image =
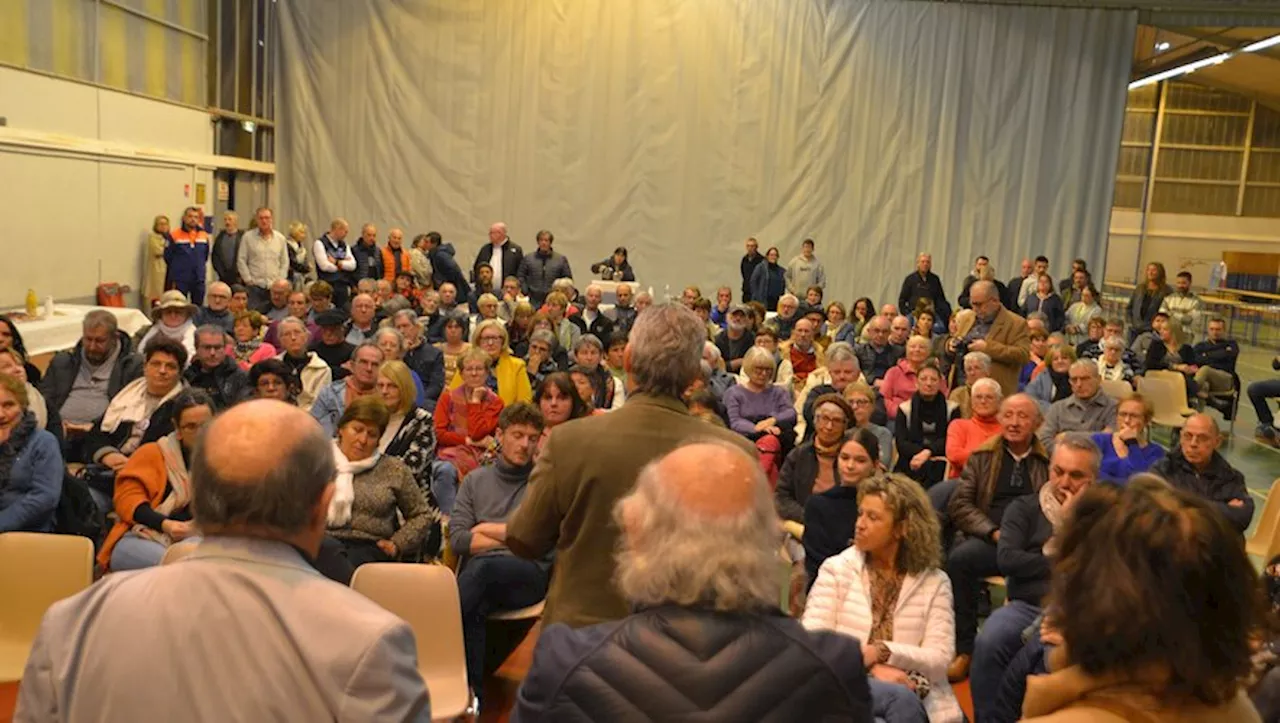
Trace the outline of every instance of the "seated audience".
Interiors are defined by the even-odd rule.
[[[853,418],[853,410],[844,398],[836,394],[827,394],[819,398],[814,404],[815,434],[813,440],[799,445],[788,454],[780,471],[774,495],[778,513],[782,519],[799,522],[803,520],[805,504],[811,495],[823,493],[841,484],[837,468],[837,460],[845,434]]]
[[[109,311],[96,309],[87,313],[82,324],[82,337],[73,349],[55,354],[38,386],[49,410],[56,410],[62,422],[62,437],[65,443],[64,458],[69,461],[83,460],[83,443],[95,420],[102,416],[111,400],[122,388],[142,375],[143,365],[141,356],[135,353],[129,336],[119,329],[116,317]],[[0,322],[0,339],[4,338],[5,325]],[[28,374],[28,381],[36,378]]]
[[[958,418],[948,425],[946,439],[946,457],[948,465],[944,479],[958,479],[972,452],[1000,433],[1001,429],[999,410],[1003,398],[999,384],[990,378],[982,378],[973,383],[971,396],[972,414],[969,418]]]
[[[971,351],[963,355],[959,369],[963,376],[961,380],[957,382],[948,396],[949,400],[957,404],[962,418],[968,418],[972,416],[971,398],[973,384],[977,381],[991,376],[992,359],[987,353],[976,351]],[[957,367],[953,365],[952,369],[954,377]],[[960,317],[963,312],[959,312],[954,318]]]
[[[777,374],[776,369],[781,365],[781,358],[777,334],[772,328],[762,327],[755,335],[754,347],[762,349],[767,352],[774,362],[775,370],[771,383],[776,383]],[[742,384],[746,382],[747,376],[744,367],[737,376],[737,383]]]
[[[577,340],[583,332],[568,316],[569,303],[567,298],[562,292],[553,292],[546,297],[546,302],[543,309],[561,346],[566,349],[572,349]]]
[[[468,323],[465,318],[457,316],[448,316],[443,318],[441,326],[443,331],[444,341],[435,344],[435,348],[441,352],[445,379],[452,381],[458,371],[457,362],[460,357],[471,348],[471,344],[466,340]]]
[[[251,397],[257,399],[266,399],[279,401],[295,406],[301,389],[301,384],[296,375],[285,363],[275,358],[271,358],[259,362],[250,368],[247,378]]]
[[[308,342],[318,338],[319,328],[312,322],[308,320],[310,310],[307,292],[299,290],[288,294],[288,314],[269,322],[263,341],[278,349],[282,348],[279,337],[279,326],[286,319],[295,319],[302,322],[307,332]]]
[[[534,313],[532,308],[527,301],[521,301],[514,305],[511,317],[507,322],[507,328],[510,346],[513,354],[524,359],[528,353],[528,346],[531,333]]]
[[[238,283],[232,283],[231,288],[232,294],[228,309],[232,314],[234,322],[234,315],[241,313],[249,308],[249,295],[248,288]]]
[[[192,495],[188,464],[199,434],[213,417],[215,409],[212,397],[201,389],[188,389],[173,399],[174,431],[156,441],[142,445],[117,474],[113,504],[117,519],[98,554],[97,560],[104,570],[116,572],[159,566],[168,546],[198,535],[190,509]]]
[[[321,391],[333,383],[333,372],[327,363],[315,352],[308,349],[309,332],[302,320],[292,317],[287,317],[278,324],[277,333],[283,350],[275,359],[284,363],[298,380],[299,390],[297,397],[297,405],[305,411],[310,412]]]
[[[599,391],[597,380],[593,374],[583,367],[575,364],[567,372],[575,388],[577,394],[588,408],[590,415],[602,414],[609,410],[595,408],[595,399]],[[705,383],[705,379],[699,381]]]
[[[775,331],[780,342],[790,339],[794,326],[802,317],[799,299],[791,293],[784,293],[777,302],[777,314],[771,319],[766,320],[765,325]]]
[[[896,366],[905,353],[905,348],[893,345],[888,342],[889,332],[889,323],[882,317],[878,316],[867,323],[865,329],[868,340],[855,346],[855,352],[859,359],[861,371],[867,383],[879,390],[886,374]]]
[[[490,377],[487,382],[490,387],[496,389],[504,404],[512,404],[519,401],[532,401],[532,389],[524,361],[512,355],[509,345],[505,325],[496,320],[486,320],[478,324],[472,335],[471,347],[484,352],[489,356],[490,370]],[[460,368],[450,382],[449,389],[462,384]]]
[[[725,391],[738,382],[736,377],[727,372],[720,350],[713,342],[709,341],[704,344],[702,358],[711,370],[707,380],[707,386],[717,400],[721,399]],[[619,366],[615,366],[613,360],[609,360],[609,370],[617,382],[624,383],[625,377]],[[625,347],[626,338],[620,339],[615,338],[610,340],[610,352],[621,352]],[[622,360],[620,358],[616,360],[620,366]]]
[[[1015,655],[1023,648],[1023,633],[1042,615],[1050,584],[1050,557],[1055,554],[1061,539],[1063,527],[1075,501],[1097,480],[1099,472],[1099,450],[1087,436],[1072,432],[1063,438],[1053,451],[1047,480],[1036,495],[1024,495],[1012,501],[1002,519],[997,547],[997,565],[1006,582],[1006,602],[988,617],[975,641],[970,681],[976,720],[987,720],[1000,692],[1002,679]]]
[[[1174,487],[1199,496],[1219,510],[1237,532],[1243,534],[1251,522],[1255,504],[1245,484],[1244,475],[1228,463],[1217,450],[1221,443],[1221,435],[1216,422],[1205,413],[1190,416],[1179,434],[1178,445],[1163,458],[1152,465],[1151,471],[1166,480]]]
[[[885,374],[879,390],[884,399],[886,411],[891,420],[896,419],[899,406],[911,399],[917,388],[917,373],[929,358],[930,345],[927,338],[913,335],[906,343],[904,356]],[[944,397],[948,394],[945,384],[940,384],[940,389]],[[935,370],[938,364],[934,359]]]
[[[1162,312],[1157,312],[1151,319],[1149,327],[1139,331],[1135,328],[1129,329],[1132,336],[1130,350],[1137,364],[1145,370],[1145,364],[1152,345],[1161,346],[1161,336],[1158,330],[1161,326],[1168,326],[1168,315]]]
[[[1270,403],[1271,398],[1280,397],[1280,378],[1273,378],[1252,382],[1247,388],[1246,392],[1257,416],[1258,422],[1255,432],[1257,439],[1266,444],[1275,446],[1278,432],[1274,424],[1274,418]],[[1275,356],[1272,361],[1272,369],[1280,372],[1280,356]]]
[[[916,373],[916,390],[909,399],[901,404],[893,429],[898,458],[895,470],[914,479],[927,488],[943,480],[947,465],[946,448],[949,425],[959,418],[958,406],[946,399],[942,385],[940,372],[935,361],[929,360],[924,362]]]
[[[433,554],[421,549],[431,527],[438,523],[438,512],[430,507],[425,494],[415,481],[409,468],[399,459],[379,452],[379,443],[389,420],[389,410],[378,396],[365,396],[354,400],[346,407],[338,424],[332,451],[336,468],[335,488],[327,513],[328,535],[341,543],[341,553],[353,570],[368,562],[384,562],[415,559],[420,553]]]
[[[530,379],[531,386],[535,387],[549,375],[561,370],[560,365],[557,361],[555,351],[558,351],[558,343],[553,333],[546,329],[539,329],[532,334],[529,340],[526,360],[526,372]]]
[[[861,340],[863,331],[866,325],[875,315],[874,303],[868,297],[861,297],[854,302],[849,315],[849,320],[854,329],[847,338],[837,338],[836,341],[846,341],[854,345]]]
[[[819,331],[819,335],[826,338],[831,342],[850,342],[850,339],[856,335],[855,325],[848,320],[845,305],[838,301],[834,301],[826,305],[824,317],[825,319]]]
[[[603,290],[596,284],[589,284],[585,293],[586,302],[581,314],[581,318],[586,327],[584,334],[593,334],[599,339],[607,339],[613,332],[614,322],[599,309],[603,296]]]
[[[246,371],[252,366],[260,361],[276,356],[276,350],[273,346],[262,341],[262,331],[265,319],[258,311],[245,311],[236,314],[234,325],[234,356],[239,367]]]
[[[818,368],[825,365],[825,354],[815,343],[814,338],[816,326],[809,320],[801,317],[794,325],[791,338],[779,345],[779,352],[781,359],[777,375],[777,383],[786,387],[790,394],[795,395],[803,388],[808,376]]]
[[[872,418],[876,403],[876,391],[862,381],[849,384],[842,394],[854,412],[854,421],[850,429],[867,429],[877,438],[879,445],[881,466],[887,469],[893,465],[893,434],[886,428],[873,422]]]
[[[328,365],[334,380],[340,380],[350,373],[348,364],[355,349],[354,345],[346,341],[344,327],[346,318],[343,312],[335,309],[318,314],[315,321],[320,330],[319,339],[310,343],[309,349]]]
[[[1193,363],[1198,365],[1194,378],[1201,399],[1212,400],[1216,394],[1228,394],[1237,387],[1236,365],[1239,354],[1239,347],[1236,341],[1227,337],[1225,320],[1220,317],[1213,317],[1208,321],[1206,339],[1196,344],[1194,348],[1195,358]],[[1224,412],[1230,413],[1229,406]]]
[[[766,455],[761,461],[767,473],[776,468],[779,459],[783,458],[793,445],[796,416],[790,395],[785,388],[771,383],[776,369],[772,356],[762,349],[753,347],[747,354],[742,368],[747,376],[746,382],[732,387],[725,393],[723,400],[731,429],[756,443],[757,449]]]
[[[38,427],[34,413],[29,410],[28,385],[16,376],[0,374],[0,532],[54,532],[55,513],[61,494],[64,471],[63,460],[56,436]]]
[[[172,290],[164,293],[151,311],[152,325],[140,340],[139,347],[145,347],[150,340],[162,336],[175,341],[185,347],[189,359],[195,357],[195,326],[194,317],[200,309],[188,301],[186,296],[180,291]]]
[[[1084,339],[1077,342],[1075,348],[1078,358],[1095,359],[1102,354],[1101,344],[1106,335],[1106,321],[1101,315],[1090,317],[1087,323],[1087,333]]]
[[[898,307],[894,304],[885,304],[880,309],[878,316],[885,321],[885,328],[887,332],[893,321],[898,315]],[[868,323],[864,326],[858,341],[865,342],[870,340],[869,331],[868,327],[870,319],[868,319]]]
[[[1242,685],[1251,668],[1250,656],[1266,613],[1253,567],[1230,526],[1195,495],[1146,481],[1123,489],[1099,484],[1082,494],[1060,536],[1050,589],[1053,619],[1064,643],[1049,655],[1050,674],[1029,678],[1022,713],[1028,723],[1076,720],[1259,721]],[[1110,585],[1100,595],[1099,578],[1129,583]]]
[[[1095,434],[1092,439],[1101,451],[1101,479],[1123,485],[1132,475],[1147,471],[1156,463],[1165,458],[1165,450],[1149,439],[1149,426],[1154,414],[1152,403],[1140,394],[1133,393],[1118,402],[1116,412],[1115,431]]]
[[[1183,375],[1188,399],[1196,398],[1198,391],[1194,378],[1197,372],[1195,353],[1191,346],[1183,341],[1182,328],[1162,315],[1153,320],[1153,331],[1157,338],[1147,348],[1147,352],[1143,360],[1144,373],[1154,370],[1166,370],[1179,372]]]
[[[617,285],[616,292],[617,302],[613,310],[613,316],[615,320],[615,330],[619,332],[630,332],[639,313],[652,304],[652,297],[646,290],[633,294],[631,285],[626,283]]]
[[[599,525],[621,531],[615,582],[620,620],[576,628],[544,621],[529,673],[520,689],[513,719],[527,723],[618,718],[617,699],[626,700],[636,720],[731,718],[744,721],[765,720],[777,710],[779,696],[786,700],[787,719],[871,722],[872,711],[859,641],[844,635],[805,632],[797,621],[777,614],[776,554],[778,522],[764,477],[748,454],[713,442],[688,445],[646,464],[634,485],[627,480],[611,524],[601,517]],[[535,478],[527,497],[507,529],[508,544],[520,541],[516,532],[541,493]],[[620,412],[580,423],[583,428],[621,423],[637,405],[629,404]],[[733,666],[695,664],[723,652],[727,639],[733,642]],[[644,665],[645,677],[614,675],[620,666]],[[548,611],[564,575],[564,556],[559,557]],[[597,555],[613,557],[614,544],[591,543]],[[609,693],[603,696],[574,694],[585,686]],[[636,336],[651,339],[640,320]]]
[[[797,413],[796,435],[799,440],[808,441],[812,438],[814,431],[812,425],[814,400],[823,395],[833,393],[842,395],[849,384],[856,382],[862,377],[858,358],[852,347],[846,342],[834,342],[828,347],[824,366],[818,368],[808,375],[804,384],[795,395],[795,405]]]
[[[191,454],[192,510],[205,537],[187,560],[134,574],[111,575],[81,593],[55,604],[46,614],[30,654],[17,705],[16,721],[53,720],[56,711],[90,710],[94,719],[137,718],[138,702],[145,699],[148,720],[257,720],[287,701],[289,717],[299,720],[431,720],[428,692],[418,672],[413,635],[408,625],[364,596],[324,579],[311,564],[321,547],[327,503],[335,470],[326,439],[301,411],[265,401],[235,407],[214,421]],[[182,695],[156,694],[159,679]],[[225,666],[227,660],[252,661],[251,665]],[[53,673],[67,670],[78,671],[69,677]],[[208,672],[222,665],[217,677]]]
[[[803,517],[804,533],[802,537],[807,588],[811,587],[824,561],[849,548],[858,514],[858,486],[864,481],[884,473],[880,460],[879,440],[868,429],[855,429],[841,442],[836,463],[837,484],[824,492],[812,494],[804,504]]]
[[[406,465],[433,510],[448,512],[452,509],[453,494],[456,487],[456,473],[449,469],[437,476],[436,437],[431,410],[416,404],[416,391],[409,368],[402,361],[385,361],[379,369],[376,388],[389,413],[388,423],[379,441],[378,449],[383,454],[398,458]],[[440,532],[438,525],[433,525],[423,549],[424,557],[434,557],[439,548]]]
[[[189,387],[203,390],[210,396],[215,411],[220,411],[242,400],[248,393],[248,378],[246,373],[227,352],[227,336],[220,326],[209,325],[198,328],[195,334],[196,353],[183,375]]]
[[[590,378],[594,392],[592,407],[606,411],[620,408],[625,401],[625,392],[621,383],[602,365],[604,350],[601,340],[593,334],[589,333],[581,336],[573,349],[575,363]]]
[[[404,337],[393,326],[384,325],[373,335],[373,340],[383,352],[384,361],[403,361],[406,348]],[[425,405],[425,393],[422,380],[415,371],[409,370],[415,385],[416,403]]]
[[[714,341],[725,361],[728,371],[736,373],[741,371],[743,361],[747,352],[756,345],[756,334],[749,328],[747,311],[744,305],[738,304],[730,307],[726,328],[718,335]]]
[[[918,309],[914,315],[915,322],[910,332],[912,336],[920,336],[927,340],[932,340],[933,336],[933,328],[935,320],[934,312],[927,306],[922,309]]]
[[[473,303],[477,320],[499,319],[498,312],[499,303],[497,297],[492,294],[487,292],[480,295]]]
[[[1077,360],[1070,365],[1068,373],[1071,395],[1054,403],[1048,408],[1038,432],[1041,441],[1050,451],[1057,436],[1067,432],[1097,433],[1114,427],[1117,404],[1116,400],[1103,392],[1097,366],[1087,360]],[[1061,351],[1070,352],[1069,348],[1064,347]]]
[[[437,455],[439,459],[449,462],[457,469],[459,479],[465,478],[468,473],[488,460],[499,415],[504,406],[504,400],[486,385],[489,372],[490,357],[484,350],[476,348],[465,353],[459,362],[461,383],[442,396],[437,404],[434,417],[437,440]],[[489,330],[502,327],[498,324]]]
[[[824,562],[809,595],[803,619],[804,626],[811,631],[828,630],[849,636],[861,644],[865,673],[874,680],[908,689],[924,703],[930,723],[959,723],[966,720],[947,678],[947,669],[955,647],[951,584],[937,565],[941,557],[939,523],[922,489],[908,478],[897,476],[870,477],[858,485],[858,513],[852,547]],[[884,687],[871,687],[873,699],[879,698]]]
[[[363,342],[370,339],[378,327],[378,304],[374,296],[366,293],[359,293],[351,300],[350,315],[346,325],[346,339],[349,343],[358,346]]]
[[[1072,302],[1067,308],[1065,314],[1065,323],[1063,329],[1066,336],[1067,343],[1077,347],[1077,355],[1081,356],[1079,346],[1091,340],[1096,342],[1098,337],[1093,336],[1096,331],[1100,335],[1103,328],[1102,309],[1097,300],[1098,295],[1096,290],[1090,285],[1079,289],[1080,299]]]
[[[13,348],[0,350],[0,374],[12,376],[22,383],[27,392],[28,408],[35,416],[37,428],[47,430],[60,441],[63,433],[62,424],[56,408],[51,410],[43,396],[29,381],[26,370],[25,360],[20,352]]]
[[[1070,381],[1070,368],[1077,360],[1073,349],[1065,345],[1049,346],[1044,356],[1042,370],[1034,374],[1024,391],[1040,404],[1042,411],[1046,413],[1053,404],[1070,396],[1072,392]]]
[[[270,284],[268,303],[260,310],[268,323],[278,321],[290,314],[289,297],[293,287],[287,279],[278,279]]]
[[[1100,352],[1096,359],[1100,379],[1104,381],[1123,381],[1132,385],[1134,380],[1134,370],[1123,360],[1126,350],[1123,340],[1118,336],[1108,336],[1099,343]]]
[[[220,327],[225,334],[232,335],[234,328],[234,314],[229,308],[232,297],[232,290],[230,286],[221,281],[210,284],[204,300],[206,304],[197,311],[194,321],[197,327],[209,325]]]
[[[11,349],[16,350],[20,355],[26,368],[28,380],[37,385],[42,379],[39,369],[30,363],[28,353],[23,338],[14,321],[4,314],[0,314],[0,351]],[[111,316],[114,323],[114,316],[104,310],[100,312]]]
[[[462,614],[468,677],[472,690],[481,691],[484,682],[486,642],[485,627],[489,614],[532,606],[546,597],[551,559],[526,560],[513,556],[505,543],[507,521],[524,498],[543,426],[541,414],[533,405],[521,402],[503,409],[499,421],[500,453],[495,463],[477,469],[468,475],[461,486],[450,522],[451,547],[459,556],[458,585]]]
[[[333,435],[337,430],[338,422],[348,404],[357,398],[375,394],[378,370],[384,361],[383,351],[372,342],[364,342],[352,354],[350,365],[350,374],[343,378],[337,379],[318,394],[310,412],[327,434]]]
[[[568,421],[585,417],[590,413],[590,408],[581,398],[568,374],[563,372],[554,372],[543,378],[536,387],[534,403],[538,406],[543,418],[544,426],[538,445],[539,451],[549,437],[554,428]]]
[[[95,463],[114,471],[120,470],[140,445],[157,440],[173,431],[172,400],[184,388],[181,372],[187,360],[185,346],[164,336],[158,336],[143,349],[144,363],[142,377],[127,384],[112,398],[105,411],[86,436],[84,444],[85,461]]]
[[[1050,348],[1048,332],[1043,329],[1031,328],[1028,335],[1029,339],[1029,359],[1021,368],[1018,381],[1018,390],[1025,390],[1036,374],[1045,367],[1044,360]]]
[[[967,677],[977,629],[978,601],[984,578],[1000,574],[996,549],[1001,535],[1000,527],[1007,508],[1020,497],[1037,493],[1048,478],[1048,457],[1035,433],[1041,422],[1040,407],[1026,394],[1016,394],[1002,401],[1000,410],[1001,432],[972,453],[961,474],[960,482],[948,503],[948,518],[962,535],[948,555],[946,568],[955,590],[955,658],[949,669],[949,679],[954,683]]]

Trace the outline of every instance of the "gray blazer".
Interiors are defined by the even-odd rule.
[[[14,719],[16,723],[146,720],[200,722],[339,721],[430,721],[429,696],[417,667],[415,639],[407,624],[360,594],[322,577],[288,544],[240,538],[206,538],[188,558],[167,566],[110,575],[81,593],[55,604],[45,615],[25,669]]]

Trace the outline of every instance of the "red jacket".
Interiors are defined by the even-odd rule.
[[[491,434],[497,429],[499,416],[504,406],[503,400],[491,391],[487,389],[484,401],[478,404],[472,403],[464,395],[463,387],[460,386],[441,396],[437,404],[434,419],[438,448],[444,448],[466,444],[467,436],[476,441]]]
[[[1001,424],[996,417],[984,418],[976,416],[971,418],[954,420],[947,426],[946,455],[949,464],[946,479],[958,479],[971,453],[992,437],[1001,434]]]

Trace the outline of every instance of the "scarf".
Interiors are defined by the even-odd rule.
[[[348,460],[335,441],[332,446],[337,472],[335,480],[335,493],[328,508],[327,523],[329,528],[338,528],[348,525],[351,521],[354,498],[354,477],[373,468],[380,461],[381,453],[376,451],[369,458],[353,462]]]
[[[1047,556],[1053,556],[1057,551],[1059,533],[1066,514],[1062,503],[1056,496],[1056,486],[1050,482],[1043,485],[1039,493],[1039,501],[1042,512],[1051,525],[1054,534],[1042,546],[1043,553]]]
[[[147,405],[154,397],[147,393],[147,382],[145,377],[140,377],[122,388],[110,402],[100,424],[101,431],[107,434],[112,434],[124,423],[135,424],[149,417],[154,410],[177,395],[185,387],[181,380],[163,397],[151,407]]]
[[[1071,396],[1072,392],[1070,385],[1068,373],[1059,373],[1048,367],[1044,372],[1049,374],[1053,385],[1054,389],[1051,401],[1055,402]]]
[[[170,490],[168,494],[154,510],[165,517],[169,517],[189,504],[191,497],[191,488],[187,463],[180,443],[175,432],[156,441],[164,462],[167,480]],[[136,524],[130,529],[134,534],[161,543],[167,547],[173,543],[167,534],[141,524]]]
[[[262,344],[261,340],[255,338],[244,342],[236,341],[234,348],[234,355],[238,363],[248,364],[253,354],[259,349]]]
[[[0,445],[0,489],[7,487],[10,481],[13,466],[19,455],[25,447],[29,438],[37,428],[34,413],[27,409],[16,424],[7,441]]]
[[[911,439],[928,442],[922,425],[926,419],[937,425],[928,438],[936,438],[939,434],[945,439],[946,432],[947,410],[945,397],[940,393],[935,394],[933,398],[929,400],[924,399],[918,391],[912,394],[911,402],[910,429]]]

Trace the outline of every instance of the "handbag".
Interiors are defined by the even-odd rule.
[[[113,282],[105,282],[98,285],[96,294],[97,298],[97,302],[99,306],[107,307],[122,308],[126,306],[125,301],[125,294],[131,290],[128,286]]]

